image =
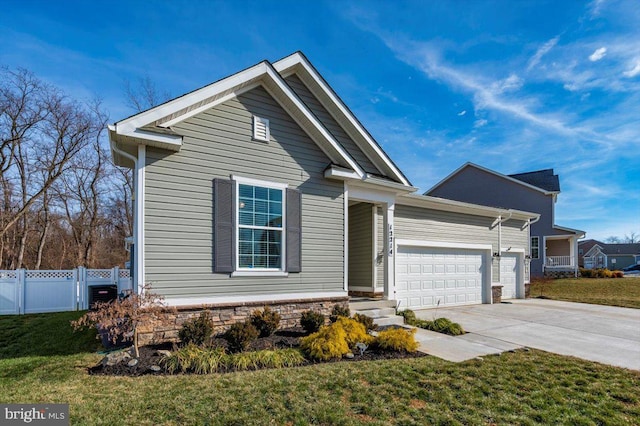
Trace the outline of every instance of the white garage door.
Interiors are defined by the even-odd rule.
[[[399,309],[414,309],[435,307],[439,305],[446,306],[482,303],[483,263],[483,253],[479,250],[403,246],[399,246],[396,255],[396,298],[399,302]]]
[[[513,299],[517,297],[516,293],[517,285],[517,256],[511,255],[502,255],[500,259],[500,281],[503,286],[502,291],[502,299]]]

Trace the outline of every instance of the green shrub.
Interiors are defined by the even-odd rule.
[[[277,312],[273,311],[269,307],[265,307],[263,311],[255,311],[251,314],[250,321],[253,326],[258,330],[260,337],[266,337],[272,335],[277,329],[281,320],[281,316]]]
[[[178,334],[180,341],[185,344],[189,344],[192,343],[196,345],[201,345],[209,341],[210,338],[213,331],[213,323],[209,311],[202,311],[198,317],[187,320],[183,325]]]
[[[334,305],[330,316],[330,320],[333,324],[340,317],[344,317],[349,318],[350,316],[350,310],[348,306],[340,305]]]
[[[353,318],[355,320],[363,325],[367,331],[372,330],[376,330],[378,327],[378,325],[374,323],[374,319],[368,316],[356,313]]]
[[[233,324],[223,335],[224,339],[229,343],[229,349],[233,352],[240,352],[246,350],[249,345],[258,337],[259,333],[255,326],[248,321]]]
[[[401,311],[398,314],[404,317],[405,323],[411,325],[416,325],[413,323],[415,323],[417,319],[415,314],[416,313],[409,309],[405,309],[407,310]]]
[[[593,270],[590,269],[580,268],[579,271],[581,277],[586,278],[592,278],[593,274]]]
[[[416,329],[409,330],[400,328],[393,328],[379,332],[374,341],[373,344],[378,348],[385,351],[390,351],[407,352],[411,353],[416,351],[419,345],[415,338]]]
[[[307,333],[312,333],[316,332],[324,325],[325,321],[324,315],[319,312],[309,310],[302,313],[300,322],[302,326]]]
[[[332,325],[322,327],[319,331],[301,339],[301,348],[306,355],[312,359],[325,361],[335,358],[339,358],[348,353],[350,349],[347,343],[345,330],[341,327],[335,327]]]
[[[461,335],[465,333],[461,325],[457,323],[454,323],[450,320],[446,318],[438,318],[433,321],[425,320],[416,320],[415,326],[432,331],[450,335],[454,336]]]

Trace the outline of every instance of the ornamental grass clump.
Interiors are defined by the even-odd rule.
[[[415,339],[416,329],[409,330],[401,328],[393,328],[385,330],[379,332],[374,341],[373,345],[383,351],[391,351],[413,353],[418,349],[418,343]]]

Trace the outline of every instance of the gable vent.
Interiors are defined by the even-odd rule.
[[[253,116],[253,139],[256,140],[269,142],[270,138],[269,120],[261,117]]]

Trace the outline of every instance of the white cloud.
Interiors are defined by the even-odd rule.
[[[467,112],[468,111],[464,110],[460,112],[456,115],[460,116],[464,116]]]
[[[488,124],[488,121],[485,119],[479,119],[474,122],[474,128],[480,128]]]
[[[549,51],[555,47],[559,40],[559,36],[556,36],[548,41],[539,48],[529,61],[527,68],[527,71],[529,71],[538,65],[543,56],[547,54]]]
[[[638,60],[636,60],[635,65],[633,68],[627,71],[623,72],[623,75],[627,77],[632,78],[640,74],[640,59]]]
[[[497,93],[502,93],[517,90],[521,88],[523,84],[523,80],[515,74],[511,74],[510,76],[505,79],[498,81],[493,86]]]
[[[597,49],[589,56],[589,61],[595,62],[600,60],[606,55],[607,49],[606,47],[601,47]]]

